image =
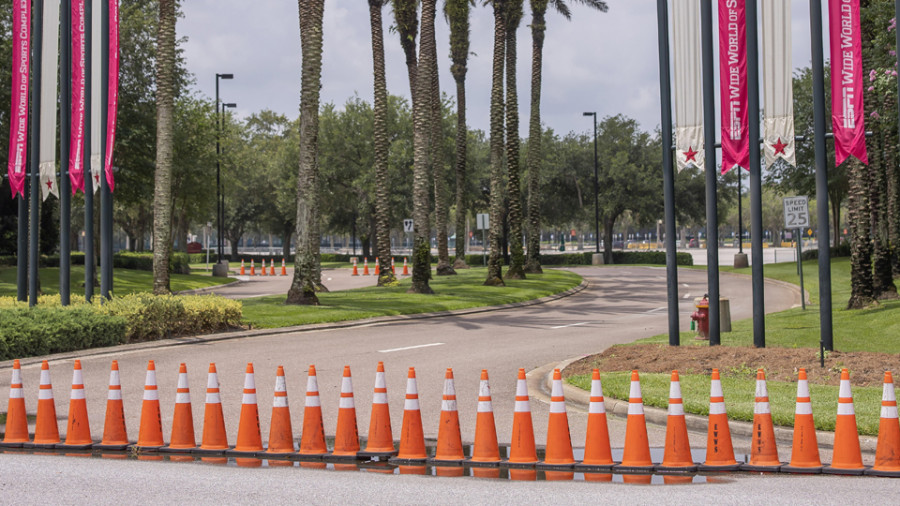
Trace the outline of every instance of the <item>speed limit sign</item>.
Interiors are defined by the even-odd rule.
[[[808,206],[808,197],[804,196],[798,196],[796,197],[784,197],[783,202],[784,218],[785,228],[789,229],[804,228],[810,225]]]

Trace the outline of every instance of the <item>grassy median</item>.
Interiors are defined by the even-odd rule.
[[[153,274],[149,271],[132,270],[116,268],[114,272],[113,285],[113,293],[120,294],[152,292],[153,282]],[[224,284],[233,280],[226,278],[215,278],[210,276],[170,274],[171,290],[175,292],[195,289]],[[59,268],[40,268],[39,273],[41,284],[41,294],[54,294],[59,292]],[[0,296],[16,296],[16,267],[1,267],[0,272]],[[73,297],[78,293],[83,293],[85,272],[83,265],[71,266],[70,283],[70,289]],[[99,288],[95,288],[95,293],[99,293]]]

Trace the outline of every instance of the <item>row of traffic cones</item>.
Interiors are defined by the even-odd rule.
[[[404,257],[404,261],[402,273],[403,276],[408,276],[410,275],[406,256]],[[370,272],[367,259],[365,257],[362,275],[369,276]],[[352,276],[359,276],[360,274],[358,269],[357,260],[354,259],[353,264]],[[380,264],[378,258],[375,259],[374,275],[380,275]],[[393,257],[391,259],[391,272],[396,274],[396,270]]]
[[[259,275],[263,276],[267,276],[266,259],[261,259],[261,267]],[[271,259],[269,268],[268,275],[272,276],[276,276],[275,264],[275,260]],[[257,275],[255,264],[255,259],[251,259],[250,266],[249,275],[253,276]],[[285,260],[286,259],[282,258],[280,276],[287,276],[287,272]],[[241,261],[240,275],[247,275],[245,261],[243,258]]]

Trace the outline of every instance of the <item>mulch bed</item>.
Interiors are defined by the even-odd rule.
[[[677,347],[655,344],[614,346],[599,354],[583,358],[566,367],[564,375],[590,374],[593,367],[603,372],[638,370],[647,373],[669,373],[675,369],[684,374],[710,374],[713,368],[719,368],[720,374],[728,376],[755,377],[757,368],[765,369],[768,380],[783,381],[796,381],[799,368],[806,368],[811,383],[839,385],[841,368],[849,368],[853,386],[873,386],[882,385],[885,371],[900,372],[900,355],[896,354],[869,352],[826,352],[825,367],[820,368],[818,350],[807,348],[766,348],[762,349],[747,347],[691,345]]]

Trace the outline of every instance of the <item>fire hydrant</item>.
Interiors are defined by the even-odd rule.
[[[697,310],[691,314],[691,319],[696,322],[698,334],[695,339],[701,340],[705,340],[709,339],[709,306],[708,295],[705,294],[702,299],[695,304]]]

